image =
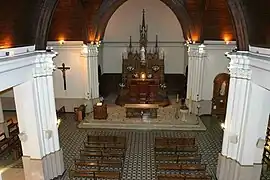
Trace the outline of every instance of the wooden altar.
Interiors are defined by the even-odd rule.
[[[157,104],[125,104],[126,112],[126,117],[129,118],[141,118],[145,117],[146,118],[157,118],[157,110],[159,107],[159,105]]]
[[[213,90],[212,109],[212,115],[218,115],[216,116],[224,115],[226,114],[227,102],[228,97],[229,85],[230,75],[226,73],[223,73],[219,74],[215,77],[213,86]]]
[[[166,106],[170,104],[169,100],[167,96],[166,88],[166,84],[164,82],[164,56],[159,52],[158,41],[157,35],[154,49],[147,49],[147,33],[148,29],[145,23],[144,11],[143,16],[142,24],[140,27],[140,32],[139,51],[134,48],[133,49],[131,37],[127,53],[122,55],[122,82],[119,84],[120,90],[118,98],[116,100],[116,104],[123,106],[123,105],[128,104],[157,104],[161,106]]]

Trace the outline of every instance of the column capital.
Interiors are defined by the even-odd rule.
[[[234,78],[249,79],[250,81],[252,73],[250,66],[250,61],[249,57],[247,53],[237,52],[232,52],[234,53],[230,53],[226,54],[227,56],[230,60],[229,66],[228,68],[230,72],[231,77]]]
[[[88,46],[84,44],[83,43],[81,50],[81,56],[86,57],[88,56]]]
[[[204,57],[206,56],[206,52],[205,45],[203,44],[191,44],[189,45],[188,46],[188,53],[189,57]]]
[[[53,51],[48,52],[44,51],[38,51],[38,53],[35,59],[34,60],[35,65],[34,66],[33,73],[33,77],[49,76],[52,75],[53,71],[55,68],[55,66],[53,62],[53,58],[56,57],[57,53]]]
[[[88,46],[89,56],[92,57],[97,57],[98,55],[98,47],[100,46],[93,44],[94,45],[90,44]]]

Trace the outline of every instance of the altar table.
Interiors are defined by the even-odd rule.
[[[157,104],[125,104],[124,106],[126,109],[126,117],[129,118],[135,117],[137,118],[141,118],[147,116],[150,118],[157,118],[157,110],[159,107],[159,105]]]

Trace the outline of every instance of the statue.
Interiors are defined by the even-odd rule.
[[[143,46],[140,51],[141,51],[141,61],[145,61],[145,48]]]
[[[220,96],[224,96],[226,92],[226,85],[227,87],[226,81],[222,81],[224,82],[222,84],[219,92]]]

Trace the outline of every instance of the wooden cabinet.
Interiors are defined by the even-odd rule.
[[[94,119],[107,119],[108,115],[107,110],[107,106],[106,104],[102,104],[101,106],[94,105],[93,108],[94,115]]]

